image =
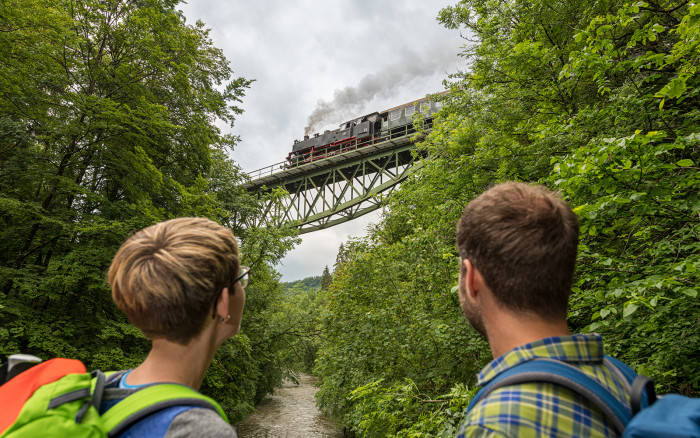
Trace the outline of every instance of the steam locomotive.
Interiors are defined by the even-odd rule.
[[[340,124],[339,128],[334,130],[326,130],[323,134],[316,133],[312,137],[305,135],[303,140],[295,140],[291,151],[287,157],[287,167],[294,167],[348,151],[413,133],[413,117],[417,111],[424,117],[424,121],[431,122],[433,115],[441,108],[441,102],[423,98],[380,112],[375,112]]]

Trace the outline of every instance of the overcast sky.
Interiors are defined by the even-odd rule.
[[[231,157],[247,172],[283,161],[291,149],[294,139],[301,139],[309,125],[313,132],[336,128],[342,122],[370,112],[381,111],[444,90],[442,81],[462,64],[458,54],[463,43],[458,31],[445,29],[436,19],[440,9],[457,1],[443,0],[303,0],[297,1],[273,0],[193,0],[180,6],[189,22],[201,19],[209,29],[215,46],[221,48],[231,65],[235,75],[255,80],[241,105],[245,112],[238,117],[232,133],[242,138]],[[284,282],[321,274],[325,265],[332,269],[339,245],[348,238],[365,235],[367,224],[378,221],[379,211],[342,225],[304,235],[302,244],[289,253],[278,268]]]

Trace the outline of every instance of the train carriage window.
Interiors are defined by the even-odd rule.
[[[443,102],[442,101],[439,101],[435,102],[435,107],[437,108],[441,108],[443,104]]]
[[[396,109],[398,110],[391,111],[389,119],[392,121],[394,120],[398,120],[400,118],[401,110],[402,109]]]
[[[428,112],[430,109],[430,103],[428,102],[422,102],[420,106],[420,112],[423,113]]]
[[[415,111],[415,106],[405,107],[405,116],[407,117],[412,115]]]

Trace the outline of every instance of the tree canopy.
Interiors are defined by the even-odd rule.
[[[266,331],[272,311],[282,298],[278,275],[270,267],[292,246],[294,231],[240,229],[247,215],[258,214],[258,202],[239,187],[244,175],[228,155],[237,138],[222,132],[215,122],[234,123],[243,97],[252,80],[236,77],[220,49],[214,46],[203,23],[189,24],[172,0],[62,1],[4,0],[0,12],[0,354],[30,353],[46,359],[60,355],[84,360],[89,367],[113,370],[132,367],[144,359],[150,344],[113,305],[104,275],[114,253],[128,235],[148,225],[174,217],[203,215],[230,227],[240,239],[244,264],[262,258],[253,275],[242,334],[221,347],[202,389],[216,395],[233,419],[239,419],[281,380],[275,345],[251,342],[249,337]]]
[[[235,421],[240,419],[284,378],[310,369],[323,379],[317,398],[321,407],[360,436],[452,436],[474,391],[475,373],[492,358],[486,342],[465,322],[456,291],[459,261],[454,240],[455,225],[465,204],[496,182],[511,180],[539,183],[561,192],[579,216],[582,232],[568,325],[575,332],[598,331],[604,336],[606,350],[656,380],[659,391],[699,395],[700,253],[700,122],[699,117],[700,5],[681,1],[631,2],[608,0],[597,2],[463,0],[442,10],[438,19],[445,27],[462,29],[464,70],[448,77],[442,107],[420,148],[421,168],[388,198],[383,218],[367,235],[341,244],[332,272],[283,285],[273,267],[297,241],[295,230],[241,228],[249,216],[259,214],[260,201],[239,187],[245,177],[227,154],[238,139],[221,131],[216,122],[233,124],[252,79],[238,78],[202,23],[188,24],[173,0],[56,1],[4,0],[0,14],[0,354],[29,353],[43,357],[68,356],[105,370],[129,368],[143,360],[149,342],[117,311],[103,277],[113,255],[128,235],[152,223],[179,216],[205,216],[230,227],[240,239],[244,265],[255,261],[241,333],[219,349],[202,389],[217,398]]]
[[[391,196],[383,218],[366,237],[347,242],[327,294],[323,325],[327,335],[320,344],[316,370],[323,379],[318,398],[321,406],[361,436],[452,436],[474,391],[475,373],[492,358],[483,339],[469,327],[461,313],[456,293],[459,259],[454,242],[455,224],[467,202],[495,183],[510,180],[539,183],[561,192],[580,218],[582,232],[574,287],[569,310],[569,325],[573,332],[597,331],[604,335],[606,351],[655,379],[660,393],[700,394],[698,346],[700,263],[700,163],[697,65],[700,60],[700,7],[687,2],[580,2],[464,0],[441,11],[439,19],[446,27],[463,29],[465,68],[447,81],[450,91],[428,137],[420,146],[425,156],[420,171]]]

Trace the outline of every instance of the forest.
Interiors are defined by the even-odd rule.
[[[241,242],[244,265],[254,263],[241,333],[223,345],[208,372],[201,392],[217,398],[233,421],[239,421],[278,384],[302,370],[321,378],[317,404],[343,427],[361,437],[453,437],[475,388],[476,374],[491,358],[487,344],[462,315],[457,295],[458,258],[454,227],[465,204],[495,183],[510,180],[538,183],[560,192],[579,217],[581,229],[577,270],[568,314],[571,332],[601,332],[607,352],[657,381],[657,392],[700,396],[700,171],[700,4],[683,1],[596,2],[463,0],[441,10],[435,25],[463,31],[463,69],[445,78],[442,109],[418,146],[420,169],[386,200],[382,218],[363,237],[347,240],[321,276],[284,285],[274,265],[300,240],[293,228],[249,228],[245,219],[259,214],[261,202],[239,187],[246,177],[229,155],[238,139],[217,127],[217,120],[233,126],[252,78],[237,77],[203,23],[189,24],[177,9],[178,0],[8,0],[0,7],[0,356],[21,352],[44,357],[80,358],[91,368],[111,370],[131,368],[144,358],[150,344],[113,305],[104,274],[120,243],[133,232],[158,221],[181,216],[206,216],[232,229]]]

